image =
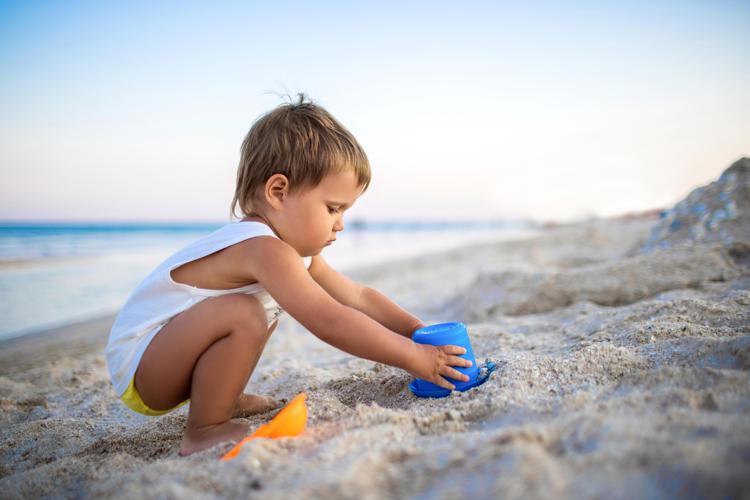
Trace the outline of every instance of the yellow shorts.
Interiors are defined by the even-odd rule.
[[[171,409],[161,410],[155,410],[150,408],[144,403],[136,389],[134,383],[134,376],[124,394],[120,398],[128,408],[136,412],[149,416],[159,416],[170,412],[182,406],[190,401],[189,398]]]

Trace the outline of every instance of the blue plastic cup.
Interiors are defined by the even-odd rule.
[[[450,322],[437,324],[425,327],[415,331],[412,337],[414,342],[438,346],[447,345],[454,345],[466,348],[466,353],[457,356],[471,361],[473,365],[469,367],[451,366],[458,371],[469,376],[469,380],[465,382],[444,376],[445,379],[455,385],[456,390],[462,391],[475,386],[479,372],[470,342],[467,330],[463,323]],[[438,397],[449,395],[451,391],[435,384],[421,379],[416,379],[409,385],[417,396]]]

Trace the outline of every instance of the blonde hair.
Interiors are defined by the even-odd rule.
[[[235,192],[230,208],[230,218],[235,216],[237,206],[244,217],[252,213],[255,197],[271,176],[278,173],[285,175],[289,179],[290,193],[315,187],[330,173],[338,173],[351,169],[355,174],[358,186],[366,190],[371,180],[370,166],[365,152],[351,133],[323,108],[309,100],[303,93],[298,93],[299,101],[282,104],[261,116],[254,122],[242,143]]]

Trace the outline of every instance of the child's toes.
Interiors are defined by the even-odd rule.
[[[235,406],[233,414],[233,418],[243,417],[266,412],[278,408],[281,404],[273,398],[253,394],[241,394]]]

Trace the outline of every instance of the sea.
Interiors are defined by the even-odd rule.
[[[207,223],[81,222],[55,223],[0,222],[0,340],[22,336],[48,329],[117,313],[136,286],[158,265],[179,249],[222,226],[225,222]],[[337,241],[323,250],[322,254],[333,267],[343,272],[359,267],[410,257],[440,252],[474,243],[518,239],[533,236],[542,230],[534,221],[514,221],[355,221],[339,234]]]

